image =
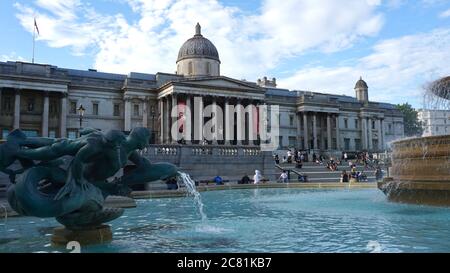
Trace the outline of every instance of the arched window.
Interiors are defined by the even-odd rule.
[[[188,65],[188,74],[191,75],[193,74],[193,69],[192,62],[189,62]]]
[[[211,66],[210,62],[207,62],[206,65],[206,74],[209,75],[211,74]]]

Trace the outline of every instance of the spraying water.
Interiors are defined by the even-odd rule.
[[[203,209],[204,205],[201,199],[200,193],[197,190],[195,185],[195,181],[187,174],[182,172],[178,172],[179,174],[178,185],[181,181],[184,184],[189,195],[193,196],[194,198],[195,203],[198,209],[201,216],[201,218],[203,222],[207,220],[207,217]]]

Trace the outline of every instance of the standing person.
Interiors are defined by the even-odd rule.
[[[278,164],[280,163],[279,157],[277,153],[275,156],[275,163]]]
[[[348,156],[346,152],[344,154],[344,158],[345,162],[347,162]]]
[[[341,182],[344,183],[349,182],[349,177],[346,171],[344,170],[341,175]]]
[[[288,181],[288,176],[286,172],[287,171],[283,171],[280,176],[280,181],[283,183],[287,183]]]
[[[289,150],[288,149],[287,156],[287,161],[288,163],[292,163],[292,152]]]
[[[261,181],[263,177],[262,176],[259,170],[255,170],[255,174],[253,178],[254,184],[259,184]]]
[[[379,181],[383,178],[383,174],[380,166],[377,166],[375,174],[376,180]]]

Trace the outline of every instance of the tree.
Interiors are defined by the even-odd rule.
[[[402,104],[400,104],[396,105],[396,108],[403,113],[404,117],[404,130],[405,136],[418,136],[422,135],[423,131],[422,123],[418,119],[418,113],[410,104],[406,103]]]

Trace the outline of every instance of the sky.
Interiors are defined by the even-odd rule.
[[[158,72],[175,73],[178,50],[187,39],[193,36],[195,24],[199,22],[202,27],[202,34],[213,42],[218,49],[221,62],[221,74],[233,78],[254,81],[265,76],[277,79],[278,87],[293,90],[302,90],[354,96],[354,85],[360,76],[369,84],[369,99],[373,101],[396,103],[408,102],[418,109],[423,105],[424,86],[431,81],[450,74],[450,0],[245,0],[0,0],[0,7],[0,61],[32,61],[32,41],[35,17],[40,32],[36,37],[35,62],[55,65],[59,67],[87,70],[93,68],[99,71],[125,74],[137,72],[154,74]]]

